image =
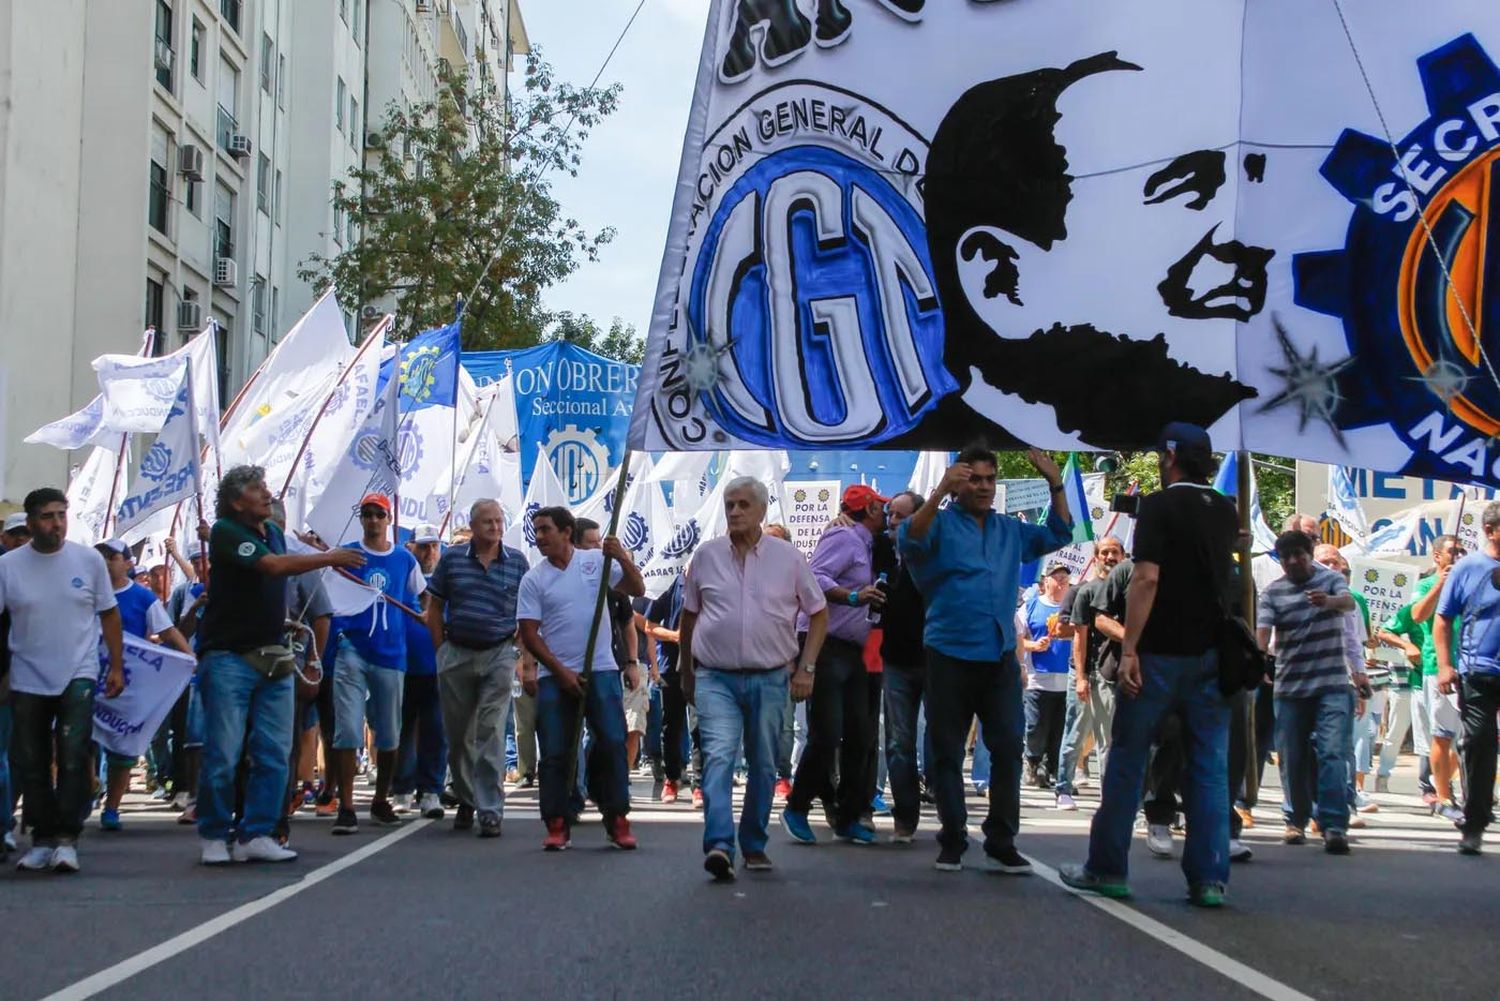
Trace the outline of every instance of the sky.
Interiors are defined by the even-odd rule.
[[[617,111],[592,132],[583,150],[583,164],[577,177],[553,176],[554,193],[566,213],[592,232],[612,225],[618,232],[595,263],[584,262],[571,279],[545,295],[547,308],[586,314],[606,329],[616,315],[646,334],[671,208],[672,197],[708,6],[706,0],[645,0],[645,5],[607,69],[600,85],[619,82],[624,88]],[[639,0],[522,0],[521,9],[532,44],[540,47],[560,78],[581,86],[593,78]],[[511,74],[512,87],[522,84],[519,69]]]

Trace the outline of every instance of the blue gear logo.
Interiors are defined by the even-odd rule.
[[[651,535],[647,521],[640,513],[632,511],[625,516],[620,532],[621,543],[635,556],[637,564],[643,563],[650,558]]]
[[[707,377],[687,379],[722,428],[743,440],[762,445],[814,447],[880,443],[911,429],[955,384],[943,366],[943,316],[919,207],[877,170],[835,149],[801,144],[776,151],[749,168],[726,193],[708,225],[696,261],[686,313],[691,357],[709,361]]]
[[[535,548],[536,542],[536,532],[533,517],[541,508],[541,503],[533,501],[527,504],[523,517],[523,530],[526,541],[530,547]]]
[[[1386,423],[1414,450],[1411,470],[1450,480],[1500,477],[1500,464],[1490,450],[1500,437],[1500,311],[1500,70],[1471,33],[1424,55],[1417,63],[1431,117],[1395,143],[1347,129],[1321,166],[1322,177],[1355,206],[1343,249],[1297,255],[1294,264],[1295,300],[1300,306],[1342,319],[1353,367],[1346,363],[1331,404],[1335,432]]]
[[[143,457],[141,463],[140,474],[143,478],[154,482],[158,482],[171,471],[172,450],[158,439],[151,447]]]
[[[696,518],[690,518],[687,522],[679,526],[665,546],[661,549],[661,555],[664,559],[673,560],[690,555],[695,549],[700,539],[700,529]]]
[[[544,450],[552,464],[571,504],[578,504],[593,495],[610,466],[608,449],[599,439],[594,428],[580,429],[577,425],[568,424],[561,428],[551,430],[543,444]]]

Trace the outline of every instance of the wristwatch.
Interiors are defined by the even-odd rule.
[[[847,602],[849,606],[857,606],[859,601],[859,592],[855,589],[850,589],[848,593]]]
[[[804,662],[799,665],[799,670],[809,675],[810,676],[815,674],[815,665],[812,663]]]

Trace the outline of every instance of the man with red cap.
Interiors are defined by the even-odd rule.
[[[854,844],[872,844],[875,832],[861,820],[870,807],[870,731],[872,724],[863,649],[870,632],[869,607],[883,605],[884,594],[875,584],[872,557],[875,537],[885,530],[887,499],[861,483],[845,489],[840,510],[853,524],[832,526],[818,542],[809,565],[828,603],[828,636],[818,656],[808,717],[808,737],[782,817],[782,826],[793,840],[811,845],[817,841],[806,816],[815,797],[834,801],[835,836]],[[839,776],[836,790],[832,778],[836,756]]]
[[[360,501],[359,511],[362,539],[347,546],[363,554],[365,563],[355,572],[374,593],[371,605],[359,614],[335,617],[329,631],[336,635],[333,677],[334,710],[333,771],[339,786],[340,808],[331,833],[345,835],[358,832],[353,793],[357,749],[364,745],[364,724],[367,718],[374,735],[377,784],[368,814],[376,824],[388,826],[400,823],[389,798],[399,744],[407,653],[407,611],[393,606],[394,602],[413,610],[420,607],[420,596],[426,589],[426,580],[415,557],[407,549],[395,546],[390,536],[392,501],[383,493],[369,493]]]

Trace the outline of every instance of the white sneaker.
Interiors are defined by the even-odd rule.
[[[201,840],[201,848],[200,863],[207,866],[218,866],[228,864],[231,860],[229,849],[225,841],[205,838]]]
[[[411,811],[413,807],[413,798],[412,794],[397,794],[390,799],[394,810],[398,813],[406,813]]]
[[[1060,811],[1076,811],[1078,808],[1077,803],[1071,795],[1067,793],[1058,793],[1056,799],[1056,808]]]
[[[442,819],[444,815],[444,809],[438,795],[433,793],[426,793],[421,795],[418,808],[422,816],[431,819]]]
[[[1152,824],[1148,825],[1146,842],[1149,851],[1155,856],[1161,858],[1173,858],[1173,851],[1171,831],[1169,825]]]
[[[76,873],[80,871],[80,866],[76,847],[72,845],[59,845],[52,851],[51,868],[58,873]]]
[[[1253,851],[1238,839],[1230,839],[1228,853],[1229,859],[1233,862],[1249,862],[1253,857]]]
[[[254,861],[281,862],[294,860],[298,857],[295,851],[280,845],[270,836],[260,836],[245,842],[236,842],[231,850],[234,862],[250,862]]]
[[[25,871],[43,871],[51,867],[55,848],[48,846],[34,846],[24,854],[17,864],[17,869]]]
[[[170,804],[171,808],[179,812],[184,810],[192,803],[192,796],[185,790],[176,793]]]

